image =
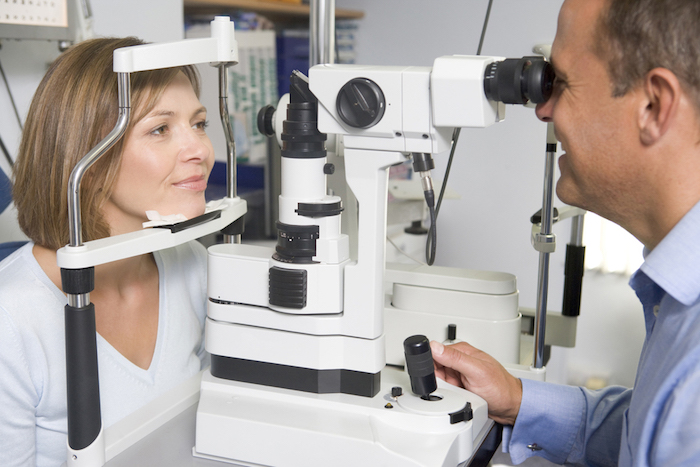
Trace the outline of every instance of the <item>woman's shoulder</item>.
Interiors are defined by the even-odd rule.
[[[55,307],[60,312],[66,301],[65,295],[54,285],[38,264],[32,253],[33,243],[29,242],[0,262],[0,307],[5,313],[23,321],[35,319],[41,321],[47,318],[46,312],[47,307]]]
[[[14,295],[34,290],[50,290],[54,296],[61,291],[59,291],[44,272],[32,253],[34,244],[29,242],[18,249],[0,262],[0,297],[7,294]],[[27,295],[28,300],[33,295]]]
[[[18,359],[18,366],[23,358],[31,364],[32,373],[46,367],[40,363],[61,354],[64,347],[63,328],[64,319],[63,310],[67,301],[65,296],[50,280],[37,263],[32,253],[32,243],[22,247],[0,263],[0,344],[3,359],[7,365],[7,359]]]

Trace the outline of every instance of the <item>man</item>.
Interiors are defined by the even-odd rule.
[[[535,454],[557,463],[633,466],[700,466],[700,190],[700,2],[696,0],[564,0],[551,56],[557,75],[553,98],[537,107],[537,115],[542,121],[553,122],[564,152],[559,161],[561,175],[556,191],[562,201],[597,213],[621,225],[645,245],[645,262],[630,282],[643,305],[647,334],[638,369],[635,390],[613,387],[597,391],[516,379],[491,357],[464,343],[448,347],[431,343],[438,376],[473,391],[488,400],[490,417],[506,426],[503,443],[516,464]]]

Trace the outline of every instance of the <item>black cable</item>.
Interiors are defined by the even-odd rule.
[[[436,244],[436,223],[448,181],[455,152],[461,131],[461,128],[455,128],[453,133],[452,144],[443,182],[440,191],[438,198],[437,205],[434,209],[428,204],[430,212],[431,222],[431,227],[428,233],[426,244],[426,259],[431,266],[435,258]],[[481,33],[476,55],[481,55],[481,53],[493,3],[493,0],[489,0],[485,17]]]
[[[453,131],[452,145],[446,168],[445,173],[444,179],[442,184],[437,203],[435,216],[437,218],[443,199],[451,169],[452,163],[454,159],[454,155],[461,131],[461,128],[455,128],[454,133]]]
[[[426,243],[426,261],[429,266],[434,264],[436,253],[436,240],[437,236],[436,227],[436,220],[437,216],[436,212],[434,190],[429,190],[425,192],[425,197],[429,210],[430,218],[431,222]]]
[[[491,10],[492,8],[493,0],[489,0],[488,7],[487,5],[487,10],[482,28],[479,45],[478,46],[476,55],[481,55],[481,52],[487,28]]]
[[[23,126],[16,104],[10,88],[9,83],[6,77],[3,67],[0,62],[0,74],[1,74],[7,90],[9,97],[17,119],[20,128],[23,132]]]
[[[2,137],[0,137],[0,149],[3,153],[9,164],[11,168],[15,165],[2,139]]]

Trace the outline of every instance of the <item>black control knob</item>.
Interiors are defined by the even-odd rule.
[[[264,135],[269,137],[274,135],[275,131],[273,127],[273,122],[276,109],[271,105],[266,105],[259,110],[257,118],[257,124],[259,132]]]
[[[425,399],[429,399],[429,395],[437,389],[437,384],[435,375],[432,355],[429,340],[424,335],[416,335],[408,338],[404,341],[404,350],[406,362],[406,366],[410,379],[412,392],[420,396]]]
[[[340,90],[337,97],[336,104],[337,111],[343,122],[352,127],[357,128],[369,128],[375,125],[382,119],[386,105],[385,97],[380,87],[374,81],[364,78],[356,78],[347,82]]]

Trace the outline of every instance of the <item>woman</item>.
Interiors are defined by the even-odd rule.
[[[56,263],[56,250],[68,243],[67,185],[72,167],[113,129],[118,114],[116,74],[112,70],[112,52],[118,48],[141,44],[136,38],[88,40],[75,46],[56,59],[39,86],[30,107],[15,169],[14,198],[21,228],[32,241],[0,263],[0,465],[58,465],[66,460],[66,395],[63,309],[67,300],[61,289],[60,271]],[[95,289],[89,296],[95,305],[103,427],[111,424],[196,373],[207,363],[202,338],[205,310],[206,255],[203,247],[194,241],[180,246],[95,267]],[[146,210],[193,217],[204,213],[204,192],[215,155],[206,132],[206,109],[198,102],[199,82],[193,66],[131,74],[132,118],[125,136],[84,175],[81,188],[83,235],[85,241],[142,229]]]

